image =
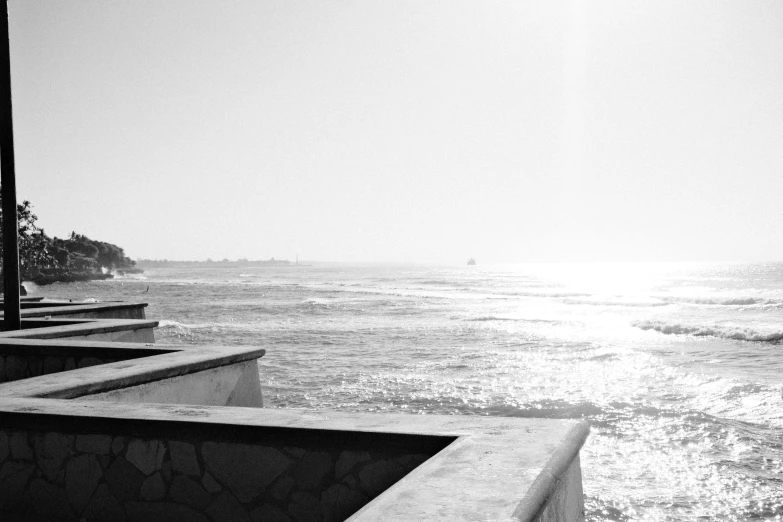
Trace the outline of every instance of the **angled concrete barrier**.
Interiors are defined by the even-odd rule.
[[[145,319],[145,310],[147,303],[106,302],[80,303],[39,299],[35,301],[22,301],[20,305],[22,318],[58,317],[102,319]]]
[[[583,519],[578,451],[589,430],[584,422],[553,420],[371,414],[343,414],[306,411],[159,405],[35,399],[0,400],[3,424],[0,430],[0,498],[16,499],[0,503],[0,512],[36,514],[68,520],[330,520],[516,520],[567,521]]]
[[[464,520],[577,521],[584,519],[579,452],[590,428],[580,421],[463,416],[362,414],[257,408],[263,404],[257,361],[266,351],[252,347],[180,346],[86,340],[93,336],[153,327],[142,319],[28,318],[28,329],[0,334],[0,520],[193,520],[197,521],[256,520]]]
[[[48,317],[68,317],[72,319],[145,319],[144,309],[147,307],[147,303],[128,303],[121,301],[102,301],[87,303],[75,303],[71,301],[48,299],[41,297],[23,297],[19,305],[22,318]],[[0,316],[4,315],[0,309]],[[0,299],[0,304],[4,300]]]
[[[71,317],[54,319],[47,316],[32,319],[22,318],[22,331],[0,331],[0,339],[6,338],[25,339],[61,339],[120,342],[135,342],[150,343],[154,342],[154,328],[158,326],[158,321],[127,319],[76,319]]]

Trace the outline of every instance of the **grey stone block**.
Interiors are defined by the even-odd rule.
[[[215,493],[219,492],[222,488],[220,484],[214,479],[210,473],[205,471],[202,480],[202,485],[207,491],[211,493]]]
[[[43,361],[42,357],[38,356],[26,356],[29,372],[28,376],[39,376],[43,374]]]
[[[43,360],[43,373],[46,374],[58,373],[64,370],[65,360],[61,357],[53,356],[46,356]]]
[[[251,518],[253,522],[292,522],[292,519],[285,514],[286,513],[279,508],[270,504],[264,504],[250,513]]]
[[[122,457],[117,457],[105,474],[106,481],[112,494],[118,499],[122,501],[129,500],[133,500],[137,498],[141,485],[145,479],[144,475],[137,468]]]
[[[100,463],[101,467],[104,471],[107,470],[111,463],[112,463],[113,459],[111,455],[97,455],[98,462]]]
[[[358,490],[359,488],[358,482],[354,477],[349,475],[349,476],[344,477],[341,483],[345,485],[349,488],[351,489]]]
[[[146,440],[134,439],[129,442],[125,458],[140,470],[145,475],[149,475],[154,471],[160,467],[158,460],[162,461],[165,448],[159,440]]]
[[[81,513],[96,488],[99,481],[103,474],[99,463],[95,455],[89,454],[73,458],[68,461],[66,465],[65,480],[65,490],[68,498],[76,513]]]
[[[7,355],[5,362],[5,381],[14,381],[27,377],[27,363],[22,357],[15,355]]]
[[[321,496],[321,506],[324,520],[328,522],[341,522],[357,511],[370,500],[366,496],[341,484],[336,484],[327,489]]]
[[[101,359],[94,357],[82,357],[78,362],[78,368],[83,368],[97,365],[105,363]]]
[[[10,433],[9,442],[12,458],[19,460],[33,460],[33,453],[28,441],[27,432],[19,431],[15,431]]]
[[[63,488],[51,484],[43,480],[36,478],[30,483],[29,490],[30,500],[36,513],[47,516],[67,519],[71,519],[75,516],[70,506],[66,493]]]
[[[333,469],[333,465],[330,453],[310,451],[304,456],[295,467],[293,474],[298,487],[305,490],[320,490],[321,483],[326,476],[331,474]]]
[[[178,503],[187,505],[199,511],[203,511],[212,501],[211,495],[197,482],[190,477],[183,475],[176,475],[169,490],[169,498]]]
[[[339,456],[335,468],[335,476],[338,480],[351,471],[356,464],[370,460],[371,457],[367,451],[342,451]]]
[[[128,519],[131,522],[209,522],[207,517],[186,506],[165,502],[128,502],[125,506]]]
[[[236,498],[226,491],[223,491],[207,509],[206,513],[211,517],[214,522],[252,522],[248,513],[237,500]]]
[[[298,459],[305,455],[308,451],[302,448],[292,447],[284,447],[284,450],[293,456]]]
[[[90,453],[98,455],[108,455],[110,451],[112,441],[110,435],[96,434],[81,434],[76,436],[76,442],[75,446],[77,451],[86,453]]]
[[[166,494],[166,485],[161,474],[162,473],[155,473],[149,477],[142,483],[139,494],[140,498],[145,501],[154,501],[163,499]]]
[[[158,448],[156,457],[155,468],[156,470],[160,470],[166,454],[167,450],[165,443],[161,442]]]
[[[361,487],[372,499],[403,477],[408,471],[392,461],[384,460],[385,461],[372,462],[366,465],[359,471],[358,475]]]
[[[0,469],[0,506],[10,503],[12,505],[18,501],[19,497],[25,489],[29,480],[36,468],[32,462],[6,462]]]
[[[4,431],[0,431],[0,463],[6,460],[10,455],[10,450],[9,439],[8,434]]]
[[[292,464],[292,460],[273,448],[232,443],[205,442],[202,447],[202,457],[209,472],[222,484],[235,494],[240,501],[248,502],[254,499],[260,492],[264,490],[286,469]]]
[[[282,500],[288,498],[295,485],[295,479],[289,474],[285,474],[277,480],[274,484],[268,491],[275,499]]]
[[[319,522],[322,520],[321,505],[319,499],[309,493],[303,492],[294,492],[291,497],[291,501],[288,507],[288,513],[295,522]]]
[[[169,448],[173,471],[189,475],[200,476],[201,472],[196,455],[195,447],[191,444],[177,441],[170,441]]]
[[[111,446],[111,450],[114,455],[120,454],[125,446],[125,441],[124,437],[120,437],[118,436],[113,439]]]
[[[161,468],[161,473],[164,479],[167,483],[171,483],[172,473],[172,467],[171,460],[167,460],[162,463]]]
[[[64,434],[56,432],[48,432],[44,434],[33,434],[31,437],[35,453],[38,466],[47,478],[51,481],[61,482],[64,476],[64,472],[63,465],[67,457],[72,453],[75,436],[71,434]]]
[[[103,484],[98,487],[82,514],[82,520],[93,521],[103,521],[122,522],[126,520],[124,508],[111,493],[107,485]]]

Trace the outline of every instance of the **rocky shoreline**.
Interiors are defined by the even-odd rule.
[[[61,269],[43,269],[29,279],[31,282],[37,285],[42,286],[48,285],[59,282],[68,283],[101,280],[105,280],[114,278],[114,274],[110,272],[100,272],[84,271]],[[133,273],[143,273],[142,269],[135,268],[115,269],[116,275],[123,275]]]

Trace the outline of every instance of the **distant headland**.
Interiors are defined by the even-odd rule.
[[[26,200],[17,206],[19,257],[20,278],[24,281],[30,281],[39,285],[45,285],[57,282],[71,282],[109,279],[113,277],[112,272],[140,272],[133,260],[126,256],[122,248],[114,244],[91,239],[86,236],[73,232],[65,239],[50,237],[37,224],[37,217],[32,211],[32,204]],[[0,259],[2,259],[2,247],[0,243]],[[3,218],[0,210],[0,225]]]

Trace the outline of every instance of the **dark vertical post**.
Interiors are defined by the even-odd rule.
[[[7,0],[0,0],[3,5],[3,10],[0,14],[0,72],[0,169],[3,221],[2,233],[3,249],[4,295],[4,330],[21,330],[20,298],[20,276],[19,272],[17,207],[16,194],[12,112],[11,81],[8,5]]]

